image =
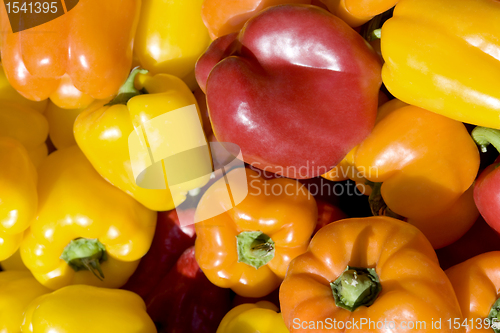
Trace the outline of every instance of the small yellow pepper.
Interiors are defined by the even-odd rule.
[[[129,135],[136,129],[142,129],[145,123],[166,113],[191,105],[195,105],[201,123],[201,118],[196,99],[185,83],[174,75],[160,74],[154,76],[147,74],[139,74],[140,70],[134,70],[116,98],[112,101],[112,105],[102,105],[106,102],[95,105],[81,113],[75,121],[74,130],[76,141],[78,145],[97,171],[108,181],[125,192],[150,209],[158,211],[164,211],[173,209],[176,203],[184,201],[189,190],[202,187],[209,179],[199,179],[195,181],[178,185],[172,192],[168,187],[164,189],[149,189],[138,186],[134,177],[129,149]],[[192,137],[190,129],[178,127],[176,134],[179,138]],[[138,90],[147,91],[147,94],[141,94]],[[158,141],[163,139],[160,134]]]
[[[162,73],[174,75],[183,79],[193,91],[197,85],[194,79],[194,69],[196,61],[205,51],[211,41],[207,29],[202,21],[201,10],[203,0],[174,0],[170,1],[158,0],[142,0],[141,14],[134,44],[134,53],[142,67],[154,74]]]
[[[36,170],[28,155],[27,151],[17,140],[7,137],[0,137],[0,249],[0,260],[5,260],[15,253],[22,241],[23,233],[30,225],[36,214],[38,200],[37,191],[37,175]]]
[[[30,272],[26,271],[10,271],[6,272],[0,272],[0,332],[5,333],[20,333],[21,325],[23,321],[24,312],[30,303],[38,297],[51,292],[51,290],[44,287],[34,278]]]
[[[280,310],[275,305],[267,301],[261,301],[254,304],[243,304],[236,307],[227,313],[221,322],[216,333],[290,333],[284,323],[281,313],[276,312]]]
[[[146,307],[143,300],[136,294],[125,290],[114,290],[81,285],[64,288],[37,298],[27,308],[21,329],[23,333],[90,333],[109,333],[113,332],[126,333],[157,333],[156,327],[146,312]]]
[[[76,145],[53,153],[42,163],[39,172],[38,192],[40,203],[36,219],[24,237],[21,247],[21,254],[23,261],[41,283],[50,289],[56,289],[72,284],[86,284],[104,287],[117,288],[123,285],[136,269],[140,258],[149,250],[156,224],[156,213],[147,209],[132,198],[107,182],[98,174]]]

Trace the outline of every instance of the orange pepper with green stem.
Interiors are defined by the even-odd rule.
[[[446,273],[454,289],[463,314],[463,320],[460,324],[466,321],[467,326],[466,333],[493,331],[496,333],[500,332],[500,296],[500,251],[495,251],[478,255],[464,262],[447,269]],[[458,325],[454,321],[451,325]]]
[[[93,99],[111,98],[126,79],[132,63],[132,47],[139,16],[141,2],[137,0],[111,0],[102,2],[91,0],[80,0],[77,5],[70,9],[67,13],[48,22],[23,31],[12,32],[5,6],[0,6],[0,21],[4,32],[1,36],[1,57],[7,77],[14,88],[22,95],[30,100],[39,101],[49,98],[57,105],[64,108],[80,108],[91,103]]]
[[[413,328],[416,332],[466,332],[460,327],[453,331],[446,323],[447,319],[462,318],[459,305],[450,282],[441,268],[432,246],[421,232],[410,224],[388,217],[369,217],[338,221],[325,226],[313,237],[307,252],[294,259],[289,265],[286,277],[280,288],[280,301],[283,318],[291,333],[315,332],[319,333],[353,331],[385,333],[394,332],[407,332]],[[441,329],[432,327],[432,323],[438,320],[442,321]]]
[[[250,169],[245,169],[249,190],[247,197],[239,204],[224,213],[209,219],[195,223],[197,238],[195,244],[196,259],[200,267],[210,281],[219,287],[230,288],[239,295],[247,297],[262,297],[270,293],[278,287],[285,276],[288,263],[297,256],[306,251],[309,241],[317,222],[317,208],[315,200],[305,187],[294,179],[277,178],[267,181],[260,177],[259,173]],[[222,177],[211,186],[203,196],[196,209],[195,220],[201,220],[200,216],[213,209],[214,204],[224,207],[227,194],[226,184]],[[241,172],[236,169],[228,172],[227,177],[232,178],[232,173]],[[236,192],[242,189],[232,187],[231,191]]]
[[[382,214],[405,219],[423,232],[435,248],[440,248],[457,241],[472,225],[479,215],[472,196],[472,185],[479,169],[479,151],[462,123],[414,106],[409,106],[396,99],[385,104],[380,108],[376,124],[370,135],[335,168],[323,176],[331,180],[350,178],[358,182],[358,188],[367,188],[371,185],[370,201],[372,212],[376,215]]]

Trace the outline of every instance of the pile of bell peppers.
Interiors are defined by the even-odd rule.
[[[56,2],[0,1],[0,333],[77,333],[81,332],[174,333],[445,332],[500,332],[500,15],[499,0],[107,0],[63,0]]]

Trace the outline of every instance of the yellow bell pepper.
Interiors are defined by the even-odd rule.
[[[29,271],[28,269],[22,261],[22,260],[19,249],[14,254],[5,260],[1,261],[0,262],[0,268],[4,271]]]
[[[197,85],[194,76],[194,69],[196,61],[205,51],[211,41],[207,29],[202,21],[201,12],[203,0],[174,0],[170,1],[158,0],[143,0],[140,19],[134,43],[134,52],[141,66],[154,74],[162,73],[174,75],[183,79],[194,91]]]
[[[6,76],[2,65],[0,63],[0,100],[12,102],[12,103],[28,107],[33,109],[40,113],[44,113],[48,103],[48,99],[38,102],[29,100],[25,98],[16,91],[10,84]]]
[[[5,260],[15,253],[22,241],[23,233],[30,225],[36,214],[38,200],[37,191],[37,177],[36,170],[28,155],[27,151],[17,140],[7,137],[0,137],[0,249],[0,260]]]
[[[142,129],[144,123],[163,114],[190,105],[195,105],[201,122],[200,112],[195,97],[183,81],[173,75],[159,74],[154,76],[147,74],[138,74],[139,70],[134,70],[118,96],[113,100],[112,105],[102,106],[104,102],[97,106],[96,105],[81,113],[75,121],[74,132],[77,143],[97,171],[108,181],[125,192],[150,209],[157,211],[164,211],[173,209],[176,203],[184,201],[189,190],[202,187],[209,179],[201,179],[177,186],[171,194],[170,188],[162,189],[148,189],[138,186],[134,178],[129,150],[129,135],[136,129]],[[185,128],[179,127],[178,132],[178,137],[186,137],[190,135]],[[149,94],[140,94],[139,90],[145,90]],[[137,89],[133,88],[135,79]]]
[[[489,0],[401,0],[395,8],[393,17],[384,23],[381,32],[381,50],[385,63],[382,70],[383,81],[388,90],[397,98],[405,102],[459,121],[492,128],[500,129],[500,91],[498,87],[500,80],[500,25],[498,24],[500,15],[500,2]]]
[[[24,237],[21,247],[21,254],[23,261],[40,283],[51,289],[56,289],[72,284],[85,284],[113,288],[117,288],[123,285],[136,269],[140,258],[149,250],[156,224],[156,213],[149,210],[127,195],[104,180],[94,169],[76,145],[53,153],[42,163],[39,172],[38,192],[40,203],[36,219]]]
[[[236,307],[227,313],[221,322],[216,333],[289,333],[289,331],[286,327],[281,313],[276,312],[280,310],[275,305],[267,301],[261,301],[254,304],[243,304]]]
[[[70,286],[40,297],[33,301],[27,308],[21,328],[23,333],[101,333],[117,332],[122,333],[157,333],[156,327],[146,312],[146,307],[143,300],[136,294],[125,290],[116,290],[100,288],[89,286],[77,285],[79,286]]]
[[[7,272],[0,272],[0,332],[5,333],[20,333],[21,325],[23,321],[24,312],[30,303],[38,297],[51,292],[51,290],[44,287],[35,279],[29,271],[9,271]]]

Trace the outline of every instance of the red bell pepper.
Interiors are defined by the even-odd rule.
[[[381,82],[381,65],[378,56],[363,38],[339,18],[320,8],[308,5],[284,5],[268,8],[249,20],[239,34],[233,33],[215,40],[198,62],[195,70],[198,83],[207,96],[208,107],[214,133],[218,141],[238,144],[241,148],[244,160],[255,167],[291,178],[311,178],[329,170],[339,163],[345,155],[368,135],[375,122],[379,89]]]
[[[181,227],[179,219],[176,210],[165,212],[159,212],[155,234],[151,247],[147,254],[143,257],[136,271],[122,288],[136,293],[145,299],[175,265],[178,259],[185,250],[194,244],[196,236],[194,228],[194,224]],[[194,210],[180,212],[194,218]]]
[[[214,333],[223,317],[231,309],[230,290],[215,286],[208,280],[199,267],[195,259],[194,247],[190,247],[182,254],[174,268],[169,272],[155,289],[151,292],[146,301],[147,311],[154,322],[160,325],[162,331],[166,333],[189,333],[193,332],[200,333]]]
[[[314,231],[313,235],[325,226],[333,222],[344,219],[349,217],[338,207],[322,201],[316,200],[318,209],[318,222]]]
[[[476,180],[474,187],[474,200],[480,213],[488,224],[495,230],[500,233],[500,167],[500,157],[492,164],[484,169]],[[487,151],[487,146],[491,144],[500,152],[500,130],[482,127],[476,127],[471,133],[473,138],[480,147],[483,153]]]

